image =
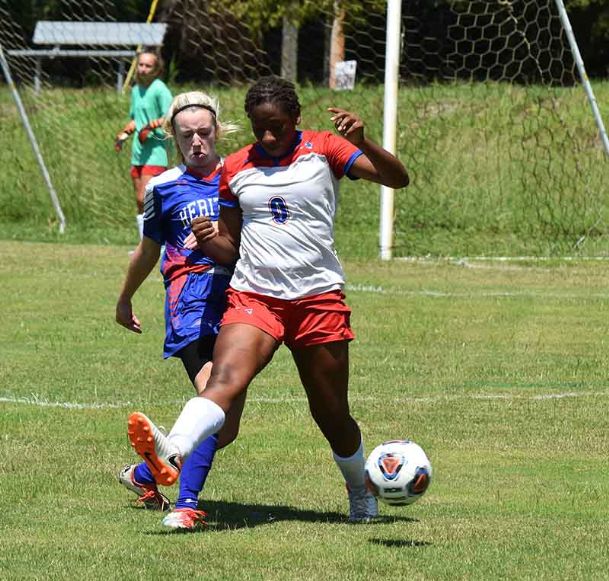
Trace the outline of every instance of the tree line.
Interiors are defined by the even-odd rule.
[[[171,22],[179,6],[183,13],[194,8],[206,17],[188,19],[188,26],[167,35],[163,49],[164,56],[170,61],[172,73],[175,81],[206,80],[198,77],[197,68],[192,66],[197,43],[189,41],[189,35],[195,38],[204,38],[208,33],[209,20],[220,13],[229,14],[231,31],[243,26],[258,35],[260,43],[271,55],[273,72],[298,80],[319,81],[321,76],[331,77],[334,62],[345,57],[344,41],[341,37],[346,6],[351,19],[354,15],[365,25],[367,12],[384,12],[385,0],[324,0],[229,0],[158,0],[154,21]],[[145,21],[149,15],[152,0],[109,0],[90,2],[84,0],[0,0],[15,22],[21,26],[27,38],[31,38],[36,22],[40,20],[88,20]],[[609,0],[564,0],[589,77],[606,78],[609,72]],[[428,22],[430,12],[440,14],[457,0],[403,0],[410,14],[418,12],[421,21]],[[324,52],[324,71],[318,66],[309,69],[298,62],[303,40],[306,44],[305,52]],[[322,28],[331,31],[331,35],[315,34]],[[375,29],[369,34],[379,36],[383,33]],[[516,5],[524,0],[513,0]]]

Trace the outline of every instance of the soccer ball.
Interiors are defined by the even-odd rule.
[[[366,462],[365,468],[366,486],[380,500],[389,505],[408,505],[417,501],[426,491],[431,481],[432,468],[428,457],[420,446],[409,440],[391,440],[383,443],[375,448],[370,454]]]

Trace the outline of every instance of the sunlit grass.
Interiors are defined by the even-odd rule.
[[[609,367],[605,332],[609,303],[609,275],[604,263],[403,262],[347,261],[348,296],[357,338],[351,349],[351,404],[369,448],[387,438],[410,437],[422,445],[432,460],[435,480],[423,500],[407,509],[382,507],[383,520],[371,526],[346,525],[346,494],[327,446],[313,423],[289,353],[283,348],[251,387],[239,439],[219,454],[201,502],[210,515],[208,531],[185,535],[165,533],[158,514],[131,508],[131,495],[116,483],[116,470],[135,459],[126,439],[126,415],[137,408],[169,427],[192,390],[178,361],[161,361],[163,289],[159,274],[148,279],[133,304],[145,327],[143,336],[128,333],[113,322],[114,303],[128,258],[127,247],[1,242],[0,286],[5,299],[0,337],[0,575],[9,579],[50,578],[372,579],[390,574],[395,579],[604,578],[608,529],[606,461],[607,408]]]

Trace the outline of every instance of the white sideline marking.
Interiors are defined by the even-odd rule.
[[[429,290],[409,290],[398,288],[387,288],[377,285],[355,284],[347,284],[344,289],[349,292],[360,292],[387,295],[390,296],[419,296],[435,298],[495,298],[499,297],[510,298],[522,297],[527,298],[577,300],[583,297],[590,299],[609,299],[609,293],[558,293],[546,292],[524,291],[515,292],[511,291],[492,291],[470,292],[453,292]]]
[[[65,402],[54,402],[43,399],[33,394],[31,397],[0,397],[0,403],[19,404],[23,404],[41,407],[52,407],[70,409],[83,409],[87,410],[94,409],[104,409],[121,408],[133,405],[128,402],[116,403],[87,403]]]
[[[456,263],[471,261],[521,262],[526,261],[536,262],[559,261],[605,261],[609,260],[609,256],[464,256],[460,257],[456,256],[437,257],[427,256],[406,256],[404,257],[396,257],[396,260],[412,262],[458,262]]]
[[[508,394],[473,394],[425,396],[409,396],[390,398],[385,398],[384,401],[396,403],[400,402],[429,403],[446,400],[503,400],[507,401],[520,400],[545,401],[546,400],[588,397],[609,396],[609,392],[595,391],[591,392],[569,392],[532,395]],[[143,405],[153,405],[149,403],[120,402],[110,403],[101,403],[67,402],[49,401],[36,395],[28,397],[0,397],[0,403],[11,404],[19,404],[43,407],[84,410],[95,410],[132,408]],[[248,398],[248,403],[271,404],[298,403],[306,403],[306,397],[295,396],[282,398],[252,397]],[[379,399],[371,396],[350,396],[351,402],[375,401]],[[183,405],[186,399],[163,402],[154,402],[154,405]]]

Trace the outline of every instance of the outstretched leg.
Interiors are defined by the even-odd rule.
[[[129,434],[131,442],[137,453],[143,457],[159,484],[171,485],[179,476],[182,459],[186,457],[207,437],[219,431],[224,424],[226,412],[246,391],[251,380],[271,359],[280,342],[260,329],[246,324],[231,324],[221,327],[214,351],[214,362],[210,379],[202,395],[187,402],[168,436],[164,436],[146,416],[138,412],[130,415],[129,422]]]

